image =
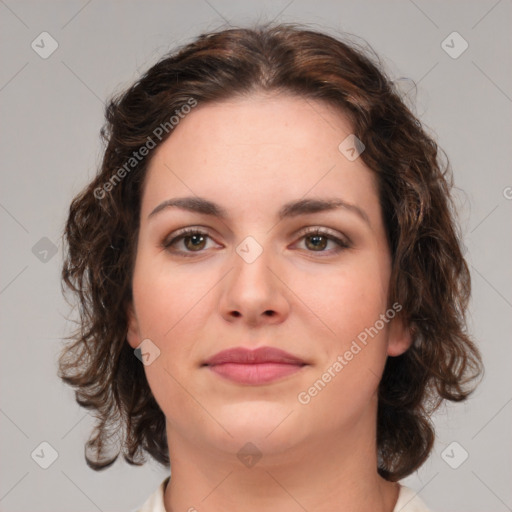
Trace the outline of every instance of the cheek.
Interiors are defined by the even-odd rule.
[[[293,289],[316,316],[323,326],[322,330],[330,333],[330,337],[339,340],[336,348],[340,348],[349,340],[356,336],[359,332],[372,325],[386,309],[387,301],[389,272],[379,259],[371,256],[363,257],[352,257],[345,265],[314,274],[301,274],[300,278],[295,279]]]
[[[203,293],[180,272],[173,271],[172,275],[161,266],[155,263],[155,259],[150,260],[140,256],[137,262],[133,278],[133,295],[141,339],[150,339],[159,349],[159,355],[152,363],[144,367],[147,380],[154,397],[162,411],[181,411],[190,409],[190,396],[181,383],[186,382],[186,375],[193,363],[190,353],[194,344],[187,342],[188,331],[192,325],[202,325],[195,316],[199,309],[195,306]],[[168,421],[173,419],[166,413]]]
[[[340,408],[332,418],[334,422],[342,420],[343,415],[368,403],[378,386],[386,359],[388,323],[382,322],[381,315],[386,314],[389,271],[386,261],[370,255],[365,256],[361,254],[358,258],[351,259],[351,264],[334,272],[330,272],[322,277],[303,277],[298,295],[305,298],[304,302],[314,311],[321,323],[314,319],[323,334],[316,337],[317,354],[321,354],[317,368],[309,385],[313,386],[310,396],[307,388],[303,390],[312,398],[311,404],[320,414],[322,409],[337,404]]]
[[[171,272],[158,262],[156,258],[148,259],[143,254],[136,264],[133,280],[133,296],[141,335],[146,337],[164,341],[165,337],[185,318],[200,298],[202,292],[189,277],[182,274],[175,269]]]
[[[133,279],[133,294],[141,340],[147,338],[154,342],[160,350],[160,354],[154,365],[145,367],[149,382],[155,379],[163,379],[166,391],[175,387],[171,375],[182,382],[185,377],[198,363],[197,344],[204,337],[202,331],[206,319],[210,317],[212,312],[212,300],[208,293],[218,281],[217,276],[198,272],[192,274],[166,264],[165,258],[158,258],[153,255],[147,256],[143,253],[137,262]]]
[[[381,320],[381,315],[386,313],[386,302],[384,296],[380,298],[371,292],[372,280],[359,279],[352,282],[347,280],[336,283],[343,287],[340,291],[330,296],[335,305],[326,301],[322,319],[335,334],[331,332],[317,338],[317,352],[322,354],[315,369],[297,397],[298,402],[308,416],[321,418],[325,428],[338,426],[354,420],[376,401],[376,394],[387,357],[386,349],[387,345],[388,325]]]

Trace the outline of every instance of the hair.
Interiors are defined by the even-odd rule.
[[[166,467],[170,464],[164,417],[149,387],[141,362],[127,342],[128,310],[132,300],[131,284],[138,237],[140,208],[145,174],[155,149],[151,149],[146,157],[134,160],[134,154],[150,142],[157,148],[173,133],[168,120],[193,101],[200,105],[260,92],[285,93],[326,103],[347,115],[354,133],[366,147],[359,157],[376,174],[379,198],[392,258],[388,303],[400,303],[402,318],[412,331],[413,345],[401,356],[388,357],[378,391],[377,436],[378,474],[393,482],[414,472],[427,458],[434,443],[434,429],[430,417],[443,401],[464,401],[474,389],[476,379],[483,371],[480,354],[467,331],[466,322],[471,283],[451,194],[453,179],[447,157],[442,165],[438,146],[404,102],[395,83],[386,76],[380,61],[371,49],[293,24],[268,25],[203,34],[191,43],[163,57],[134,84],[108,101],[101,137],[105,146],[101,167],[92,182],[72,201],[64,233],[66,251],[62,272],[63,286],[76,296],[79,314],[78,328],[59,354],[59,377],[74,388],[77,403],[93,411],[97,422],[85,446],[86,463],[96,471],[110,466],[121,453],[129,464],[140,465],[146,462],[145,452]]]

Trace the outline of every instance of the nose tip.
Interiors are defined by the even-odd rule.
[[[249,325],[254,326],[264,322],[280,322],[286,317],[289,311],[288,301],[284,295],[285,291],[281,281],[276,276],[269,266],[268,254],[261,255],[255,262],[247,263],[242,257],[238,261],[234,270],[226,281],[220,306],[222,314],[231,321],[238,320],[245,320]]]

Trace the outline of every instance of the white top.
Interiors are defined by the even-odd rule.
[[[423,501],[418,496],[416,492],[409,488],[400,484],[400,489],[397,502],[392,512],[430,512]],[[164,492],[167,484],[170,478],[170,475],[161,483],[159,487],[147,500],[142,507],[136,510],[135,512],[166,512],[164,504]]]

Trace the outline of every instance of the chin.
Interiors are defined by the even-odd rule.
[[[299,441],[301,427],[297,426],[298,416],[297,410],[288,405],[263,401],[248,401],[243,403],[235,403],[223,406],[217,413],[212,413],[217,420],[225,427],[232,437],[222,431],[222,437],[230,446],[230,451],[234,445],[237,450],[246,443],[251,442],[263,451],[278,452],[285,450],[289,445]]]

